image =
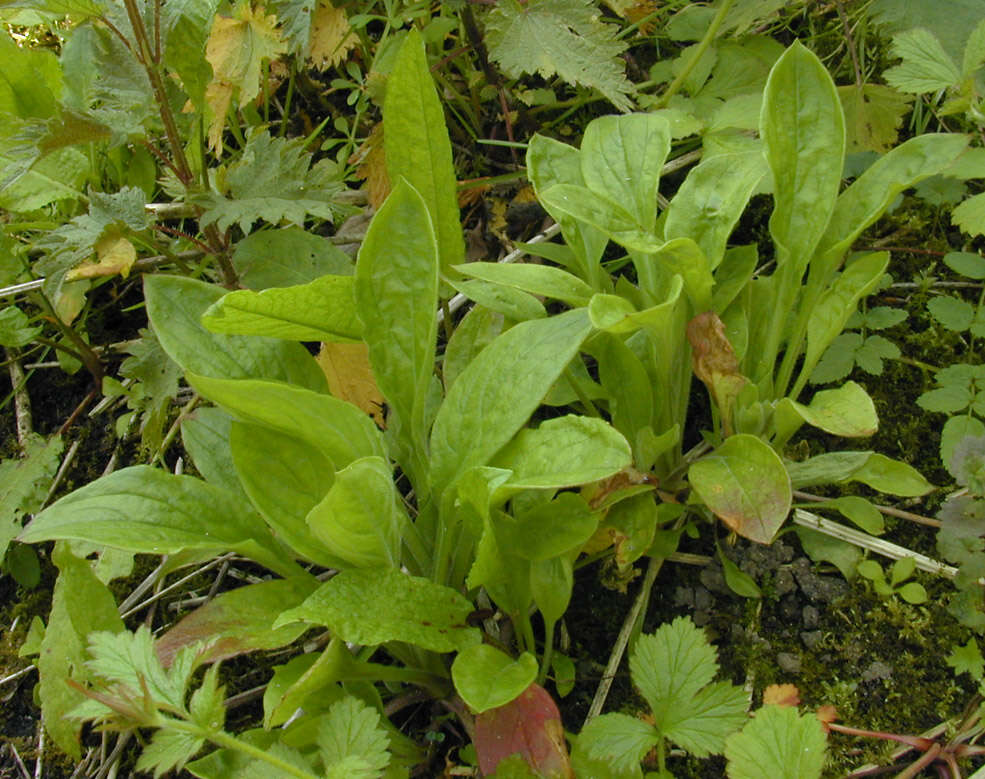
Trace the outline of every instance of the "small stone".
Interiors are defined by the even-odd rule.
[[[864,683],[876,680],[886,680],[892,678],[892,667],[881,661],[874,661],[861,673],[861,679]]]
[[[804,606],[802,613],[802,619],[804,627],[811,629],[815,628],[818,626],[820,618],[820,612],[818,608],[811,605]]]
[[[695,597],[694,590],[689,587],[678,586],[675,590],[674,597],[674,607],[684,607],[693,608],[695,604]]]
[[[706,611],[711,608],[713,601],[712,595],[706,587],[698,586],[694,588],[694,605],[697,609]]]
[[[781,652],[777,654],[777,662],[781,670],[790,674],[799,674],[801,669],[801,659],[799,655],[787,652]]]
[[[785,568],[780,568],[776,573],[773,584],[776,595],[780,597],[790,594],[796,589],[796,584],[792,572]]]
[[[823,637],[823,631],[817,630],[805,631],[801,632],[800,636],[805,646],[808,650],[812,650],[819,644]]]
[[[710,591],[721,594],[732,594],[725,581],[724,575],[720,567],[716,565],[710,565],[703,568],[700,573],[699,578],[702,584]]]
[[[800,603],[795,595],[788,595],[781,600],[779,608],[780,615],[786,620],[793,621],[798,619],[801,614],[801,608]]]

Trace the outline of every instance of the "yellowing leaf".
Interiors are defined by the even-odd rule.
[[[353,162],[357,163],[356,176],[364,180],[369,203],[376,209],[380,207],[390,193],[391,183],[387,172],[384,146],[383,141],[383,122],[378,122],[354,155]]]
[[[276,17],[265,15],[262,5],[254,9],[246,2],[241,2],[235,8],[232,17],[216,15],[206,48],[206,57],[213,70],[213,79],[206,89],[205,99],[213,114],[209,124],[209,147],[221,151],[221,136],[227,112],[234,92],[238,89],[240,102],[250,101],[258,95],[262,61],[275,58],[287,50],[276,27]]]
[[[773,684],[766,687],[763,692],[763,705],[798,706],[800,701],[798,688],[794,684],[787,683],[783,684]]]
[[[315,66],[324,69],[336,66],[345,60],[347,54],[358,42],[358,37],[351,29],[343,9],[334,7],[329,0],[321,0],[313,18],[309,58]]]
[[[333,343],[323,343],[317,360],[326,376],[331,394],[340,399],[350,402],[371,416],[380,427],[384,427],[383,407],[384,399],[377,385],[370,365],[367,345],[363,343]]]
[[[117,235],[109,235],[100,239],[95,245],[97,263],[85,263],[69,271],[65,277],[69,281],[106,276],[112,276],[118,274],[126,278],[136,258],[136,249],[128,239]]]
[[[838,87],[838,92],[845,115],[847,152],[873,151],[884,154],[896,144],[903,118],[908,111],[913,98],[886,86],[874,84],[865,84],[860,87],[852,85]]]

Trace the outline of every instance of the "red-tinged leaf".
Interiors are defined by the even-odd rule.
[[[486,711],[476,716],[474,744],[477,752],[480,769],[483,775],[492,775],[501,761],[514,754],[520,754],[533,769],[549,779],[574,779],[565,743],[560,714],[551,696],[541,687],[534,682],[521,695],[506,705]]]
[[[827,731],[827,725],[837,720],[838,718],[836,707],[830,704],[819,706],[815,714]]]
[[[186,616],[157,640],[156,651],[161,664],[169,668],[177,651],[184,646],[203,640],[217,639],[203,655],[204,662],[214,662],[257,650],[278,648],[294,641],[308,626],[300,622],[273,629],[272,624],[282,612],[299,605],[315,590],[317,583],[314,579],[280,579],[246,586],[220,595]]]
[[[708,311],[695,317],[687,324],[687,336],[692,348],[692,361],[694,374],[706,385],[721,413],[726,435],[732,434],[732,411],[736,397],[748,380],[740,373],[738,361],[733,348],[726,335],[724,323],[715,313]]]
[[[789,683],[783,684],[773,684],[766,687],[763,692],[763,705],[773,704],[783,706],[798,706],[800,701],[798,688],[794,685]]]

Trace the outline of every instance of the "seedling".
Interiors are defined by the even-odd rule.
[[[876,593],[884,597],[889,597],[896,595],[911,604],[923,604],[929,599],[924,586],[917,582],[907,581],[915,574],[916,564],[913,557],[905,557],[894,562],[890,569],[888,581],[882,567],[878,562],[872,559],[867,559],[859,563],[856,569],[858,573],[865,578],[870,580]]]

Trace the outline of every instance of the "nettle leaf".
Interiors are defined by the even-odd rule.
[[[545,78],[559,76],[569,83],[598,90],[623,112],[633,110],[629,96],[634,90],[624,73],[624,65],[618,58],[627,46],[616,37],[618,27],[600,22],[597,6],[590,0],[536,0],[523,4],[515,0],[506,0],[497,4],[486,20],[486,40],[490,55],[510,78],[518,78],[525,73],[537,73]]]
[[[794,707],[767,705],[756,712],[755,717],[741,731],[728,738],[724,752],[728,761],[727,771],[730,779],[759,779],[765,776],[777,779],[820,779],[824,765],[826,748],[826,735],[819,719],[811,712],[801,715]]]
[[[329,706],[328,711],[319,723],[317,738],[318,747],[325,769],[330,777],[350,777],[354,779],[374,779],[380,776],[390,762],[389,738],[381,726],[379,712],[355,697],[347,696]],[[345,766],[344,774],[339,771]]]
[[[891,48],[893,55],[902,59],[902,63],[883,72],[883,76],[890,85],[904,92],[919,94],[945,89],[955,85],[961,80],[961,75],[956,64],[944,49],[941,43],[933,33],[923,28],[915,28],[894,36]]]
[[[309,215],[334,222],[345,210],[332,200],[343,190],[339,169],[329,160],[322,160],[309,169],[312,155],[304,150],[304,139],[272,138],[267,130],[252,132],[240,158],[229,166],[225,178],[230,198],[223,193],[210,192],[193,198],[205,210],[200,219],[202,226],[216,223],[222,231],[237,223],[244,233],[249,233],[257,219],[273,224],[288,222],[303,228],[305,218]]]
[[[324,584],[299,607],[285,611],[274,624],[275,628],[292,621],[300,621],[327,626],[344,641],[367,645],[375,645],[390,641],[404,641],[432,651],[445,652],[461,650],[480,642],[480,630],[467,626],[466,619],[474,608],[472,603],[454,590],[434,583],[425,578],[410,576],[392,568],[384,569],[356,569],[343,571]]]

